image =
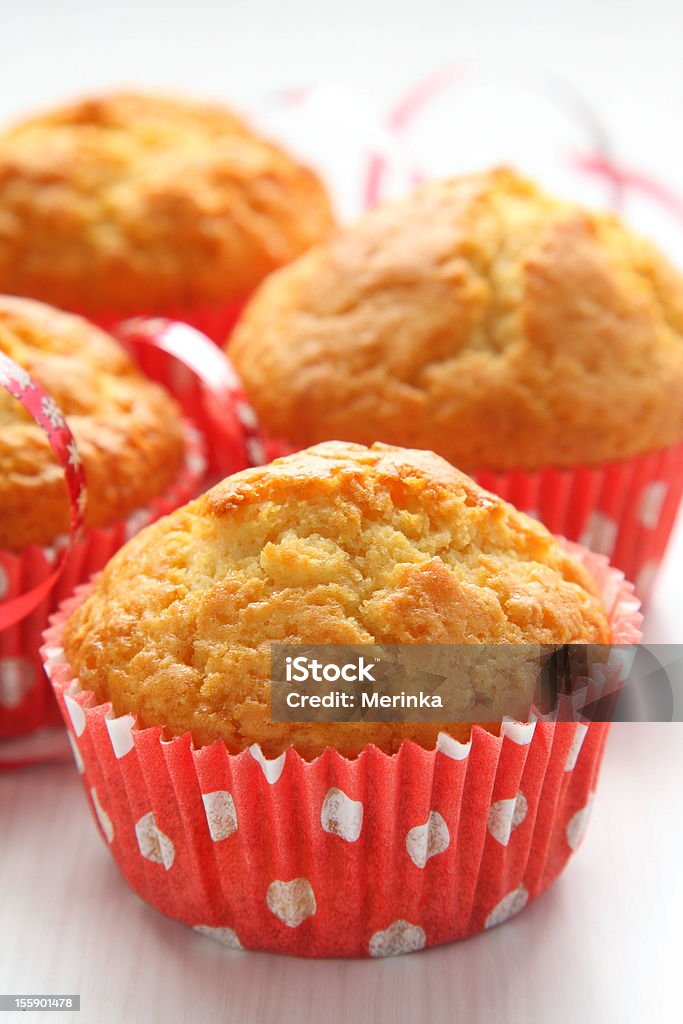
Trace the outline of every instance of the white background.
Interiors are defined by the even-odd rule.
[[[74,769],[62,764],[0,775],[0,992],[81,992],[83,1022],[330,1022],[553,1022],[672,1021],[680,1019],[680,922],[683,917],[681,790],[683,774],[683,726],[615,726],[587,843],[554,888],[512,923],[469,942],[383,963],[315,963],[228,951],[149,910],[124,887],[92,826]],[[598,202],[605,194],[570,171],[569,157],[584,144],[584,126],[537,89],[542,67],[572,83],[607,127],[618,159],[683,191],[683,95],[683,5],[676,2],[481,2],[320,2],[251,0],[247,2],[75,3],[70,0],[0,0],[0,118],[4,120],[81,91],[114,84],[148,84],[229,99],[251,109],[330,172],[344,213],[354,211],[365,145],[377,143],[377,124],[394,99],[419,78],[442,66],[482,60],[500,72],[440,102],[415,131],[413,145],[426,169],[444,173],[497,160],[514,160],[562,191]],[[683,532],[681,528],[648,612],[649,642],[681,642]],[[626,213],[683,263],[683,230],[653,204],[630,198]],[[284,86],[328,85],[303,122],[263,102]],[[537,69],[523,88],[521,67]]]

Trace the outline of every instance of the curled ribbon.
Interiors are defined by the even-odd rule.
[[[587,152],[569,157],[572,167],[580,173],[602,180],[608,188],[611,208],[621,210],[629,193],[639,193],[657,204],[683,225],[683,198],[650,174],[637,169],[624,167],[617,161],[609,132],[589,102],[568,82],[553,73],[512,65],[490,65],[490,71],[517,84],[552,98],[580,126],[588,144]],[[387,116],[387,129],[397,139],[401,141],[420,116],[445,93],[465,84],[466,80],[487,67],[463,64],[438,70],[419,81],[394,104]],[[364,202],[368,208],[380,201],[385,177],[392,169],[386,151],[373,153],[367,165]],[[426,176],[414,165],[412,185],[419,185]]]
[[[612,144],[608,131],[590,104],[570,83],[552,73],[514,64],[485,62],[481,64],[463,64],[440,69],[417,82],[391,108],[386,119],[387,127],[391,135],[401,141],[421,115],[444,94],[464,85],[468,80],[484,72],[508,80],[518,87],[552,98],[558,107],[562,107],[579,126],[587,139],[591,150],[605,166],[614,165]],[[385,154],[377,152],[372,155],[367,166],[364,201],[368,209],[381,200],[385,178],[392,168]],[[618,206],[621,200],[624,183],[618,176],[604,177],[611,189],[613,206]],[[415,163],[412,178],[413,187],[420,184],[426,177]]]
[[[63,547],[52,573],[33,587],[19,596],[0,600],[0,629],[8,628],[21,620],[38,606],[51,590],[61,573],[71,547],[77,540],[82,529],[86,497],[85,475],[75,440],[61,412],[51,396],[31,377],[29,373],[6,355],[0,351],[0,385],[19,402],[45,434],[59,464],[64,470],[69,505],[70,525],[67,545]]]
[[[575,168],[584,173],[600,177],[611,183],[620,196],[630,191],[639,192],[659,205],[683,225],[683,198],[667,186],[663,185],[650,175],[634,169],[621,166],[598,153],[577,156],[574,161]],[[617,208],[621,207],[621,202],[614,204]]]
[[[113,334],[137,355],[144,348],[160,350],[175,358],[195,375],[201,384],[201,399],[207,423],[207,441],[210,441],[215,467],[228,474],[245,465],[262,465],[270,459],[265,438],[261,430],[255,413],[248,401],[238,376],[224,353],[201,332],[185,323],[161,318],[133,318],[117,324]]]

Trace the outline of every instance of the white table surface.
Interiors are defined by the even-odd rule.
[[[683,725],[622,725],[613,729],[594,815],[585,844],[556,885],[512,922],[472,941],[380,962],[309,962],[250,953],[233,953],[148,909],[123,884],[88,815],[76,770],[66,763],[0,774],[0,992],[81,993],[83,1022],[141,1024],[227,1021],[254,1024],[377,1022],[587,1024],[681,1020],[682,823]],[[377,118],[410,83],[440,66],[478,58],[544,65],[574,83],[608,125],[619,156],[676,188],[683,163],[683,78],[680,67],[683,8],[677,0],[651,0],[642,8],[621,0],[550,5],[541,0],[423,1],[418,5],[350,0],[335,6],[309,0],[239,2],[104,0],[23,0],[2,5],[0,120],[84,90],[124,83],[164,86],[233,99],[246,105],[282,86],[334,82],[355,112]],[[434,122],[423,125],[416,141],[436,172],[506,159],[561,174],[555,139],[543,150],[546,122],[529,142],[507,132],[508,109],[472,118],[454,99]],[[683,525],[648,614],[647,640],[672,643],[682,640]],[[636,202],[626,212],[683,262],[683,234],[660,212]],[[307,134],[324,144],[343,131],[335,125]],[[61,1018],[32,1012],[30,1020]]]

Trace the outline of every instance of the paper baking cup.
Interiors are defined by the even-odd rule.
[[[648,455],[592,466],[581,466],[564,469],[546,469],[534,472],[515,470],[503,472],[476,470],[470,474],[478,484],[508,501],[521,511],[539,520],[553,533],[606,556],[614,567],[622,570],[627,579],[634,581],[636,592],[643,603],[649,597],[660,565],[666,552],[683,494],[683,444]],[[281,440],[264,439],[263,446],[270,460],[296,450]]]
[[[137,728],[133,715],[115,716],[109,704],[97,704],[92,693],[82,691],[63,655],[62,640],[65,619],[92,589],[90,584],[63,605],[46,632],[42,654],[65,720],[92,813],[107,846],[130,886],[153,907],[232,947],[315,957],[384,957],[464,938],[511,918],[553,881],[584,837],[608,729],[607,723],[505,723],[497,737],[476,726],[468,743],[460,743],[443,733],[431,752],[407,740],[392,757],[369,744],[356,760],[347,760],[330,747],[313,762],[306,762],[292,749],[269,761],[257,746],[234,756],[220,742],[195,750],[189,734],[164,741],[161,728]],[[638,643],[641,618],[631,585],[601,557],[576,549],[599,584],[610,615],[614,643]]]
[[[518,471],[502,473],[479,471],[471,474],[478,483],[544,523],[550,531],[607,556],[613,566],[622,570],[629,580],[633,580],[637,595],[644,601],[649,596],[659,567],[664,557],[683,494],[683,444],[644,456],[597,465],[557,470],[543,470],[533,473]]]
[[[42,634],[50,615],[75,588],[104,566],[117,549],[143,527],[190,500],[196,493],[204,471],[203,444],[195,430],[186,424],[186,460],[179,477],[163,496],[156,498],[145,508],[134,512],[124,520],[102,528],[88,530],[82,540],[75,544],[68,554],[62,573],[50,594],[34,611],[16,625],[0,631],[0,740],[23,735],[43,726],[60,723],[60,716],[44,673],[39,653]],[[0,550],[0,598],[13,598],[36,586],[53,571],[57,548],[32,546],[19,553]]]

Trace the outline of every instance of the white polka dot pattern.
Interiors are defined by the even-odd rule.
[[[656,481],[646,486],[642,493],[638,511],[638,517],[642,525],[649,529],[655,529],[658,525],[668,490],[668,485],[662,481]]]
[[[524,885],[520,886],[508,893],[494,908],[487,917],[484,928],[488,929],[503,923],[521,911],[526,906],[529,899],[529,894]]]
[[[424,948],[426,944],[426,934],[422,927],[413,924],[403,919],[398,919],[385,929],[375,932],[369,941],[368,950],[372,958],[381,958],[405,954],[418,951]]]
[[[110,817],[101,805],[97,792],[95,788],[91,788],[90,793],[97,818],[103,833],[108,843],[112,843],[114,836],[114,827]]]
[[[431,811],[425,824],[411,828],[406,837],[406,849],[413,863],[419,868],[424,868],[429,859],[445,851],[450,843],[450,832],[443,817],[438,811]]]
[[[248,456],[252,465],[263,465],[267,461],[264,447],[258,439],[254,438],[247,438],[246,445]]]
[[[213,841],[218,842],[230,837],[237,829],[237,813],[232,795],[227,791],[218,790],[202,795],[209,831]]]
[[[576,728],[564,767],[566,772],[574,769],[583,743],[588,730],[588,726],[581,723],[577,723]]]
[[[260,766],[267,781],[271,785],[277,783],[282,774],[285,765],[286,757],[286,752],[274,759],[267,759],[258,744],[254,744],[248,748],[251,755]]]
[[[315,896],[311,885],[308,879],[301,877],[287,881],[277,880],[271,883],[267,890],[266,902],[269,909],[277,918],[290,928],[295,928],[302,924],[305,920],[315,914],[317,909]]]
[[[86,729],[86,718],[84,710],[76,700],[68,695],[65,695],[64,700],[76,737],[80,737]]]
[[[76,739],[67,729],[66,734],[70,744],[72,751],[76,768],[79,774],[84,774],[84,764]]]
[[[567,825],[566,832],[566,836],[569,847],[574,851],[577,850],[584,838],[586,833],[594,800],[594,794],[591,794],[585,806],[575,813],[570,819]]]
[[[515,797],[497,801],[490,806],[487,828],[493,838],[503,846],[507,846],[513,830],[525,821],[528,810],[528,804],[523,792],[519,791]]]
[[[45,672],[49,679],[52,679],[55,668],[59,665],[67,663],[62,648],[56,647],[46,647],[43,653],[43,663]]]
[[[107,730],[116,758],[121,759],[134,748],[133,728],[135,723],[134,717],[130,714],[119,717],[107,717],[105,720]]]
[[[324,831],[337,836],[348,842],[355,842],[359,837],[361,832],[363,819],[363,802],[353,800],[338,788],[333,787],[328,790],[324,800],[321,812],[321,824]]]
[[[599,511],[594,511],[591,515],[586,528],[579,539],[579,543],[598,553],[611,556],[614,550],[618,533],[618,524],[613,518]]]
[[[437,751],[454,760],[458,761],[465,760],[469,755],[471,747],[471,740],[464,743],[458,741],[446,733],[443,732],[438,734],[436,747]]]
[[[503,721],[501,728],[501,735],[510,739],[511,741],[520,746],[525,746],[531,743],[535,730],[535,722],[526,723],[522,723],[510,721]]]
[[[54,564],[60,551],[61,551],[68,541],[68,538],[57,538],[53,545],[43,548],[43,553],[46,560],[49,564]]]
[[[622,681],[626,681],[634,665],[637,649],[635,645],[627,647],[611,647],[607,661],[607,668],[615,680]]]
[[[213,939],[230,949],[237,950],[242,950],[244,949],[235,931],[229,927],[217,927],[202,925],[195,925],[194,930],[203,935]]]
[[[27,658],[19,657],[0,658],[0,707],[11,709],[19,706],[35,686],[37,677],[36,667]]]
[[[151,862],[161,864],[167,871],[172,867],[175,857],[175,850],[174,845],[170,838],[158,828],[153,812],[149,812],[138,820],[135,825],[135,830],[138,846],[142,856]]]
[[[258,428],[259,424],[256,414],[252,407],[246,402],[242,400],[235,401],[234,409],[241,423],[253,430]]]

